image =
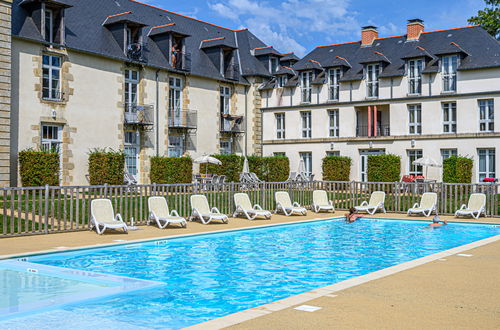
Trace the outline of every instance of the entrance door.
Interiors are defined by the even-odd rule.
[[[373,149],[368,150],[360,150],[360,177],[362,182],[367,182],[368,180],[368,156],[371,155],[376,155],[385,154],[385,150],[383,149]]]
[[[139,171],[139,158],[140,148],[138,132],[125,132],[125,144],[124,148],[125,156],[126,169],[129,174],[137,181],[137,175]]]

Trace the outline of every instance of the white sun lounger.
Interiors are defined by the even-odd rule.
[[[335,211],[335,209],[332,201],[328,199],[327,192],[324,190],[314,190],[313,193],[313,205],[312,205],[314,212],[319,213],[317,212],[324,211]]]
[[[90,231],[95,227],[96,231],[99,235],[103,233],[107,229],[117,229],[122,228],[124,232],[127,232],[127,226],[119,213],[115,216],[112,204],[109,199],[95,199],[91,201],[91,218]]]
[[[357,206],[355,206],[355,210],[359,212],[359,211],[363,211],[367,212],[372,215],[378,211],[379,209],[386,213],[385,206],[384,207],[385,199],[385,192],[380,191],[376,191],[371,194],[371,196],[369,202],[364,201],[361,205]]]
[[[153,197],[148,197],[148,207],[150,214],[148,221],[148,226],[153,219],[156,222],[157,226],[162,229],[167,227],[169,224],[174,223],[180,224],[182,227],[186,227],[187,223],[185,218],[179,216],[178,212],[175,210],[169,211],[169,207],[165,198],[161,196],[157,196]]]
[[[198,219],[204,224],[208,224],[213,220],[220,220],[224,223],[228,223],[228,217],[220,212],[216,207],[210,208],[206,196],[202,195],[192,195],[190,198],[192,210],[192,214],[190,218],[191,221]]]
[[[275,193],[276,208],[275,213],[283,212],[287,217],[295,213],[296,214],[307,215],[307,210],[303,207],[301,207],[299,203],[295,202],[292,203],[288,192],[284,191],[280,191]]]
[[[422,195],[421,199],[420,204],[416,203],[407,211],[407,215],[416,214],[422,214],[427,217],[431,215],[435,211],[437,215],[437,194],[432,192],[427,192]]]
[[[245,193],[236,193],[234,196],[235,207],[235,211],[232,217],[235,217],[241,214],[244,214],[248,220],[253,220],[259,216],[267,218],[265,219],[270,219],[272,214],[268,210],[263,210],[261,206],[257,204],[252,206],[249,196]]]
[[[481,216],[481,214],[485,215],[486,209],[485,211],[486,203],[486,195],[481,193],[474,193],[470,195],[469,200],[467,206],[463,204],[460,209],[456,211],[455,215],[456,217],[463,216],[471,216],[477,219]]]

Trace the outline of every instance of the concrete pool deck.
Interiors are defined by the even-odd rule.
[[[500,328],[500,240],[468,250],[462,256],[455,254],[408,269],[335,292],[316,290],[320,295],[306,294],[294,303],[281,306],[276,303],[274,310],[261,306],[242,312],[245,317],[240,317],[238,322],[225,323],[222,318],[198,325],[192,328],[222,328],[231,324],[234,329],[373,328],[462,328],[489,329]],[[9,238],[0,239],[0,257],[41,252],[52,252],[81,247],[116,244],[132,241],[206,232],[225,230],[324,218],[343,215],[344,211],[338,211],[334,214],[315,214],[310,211],[308,216],[285,217],[273,215],[272,220],[249,221],[244,219],[231,219],[229,224],[216,224],[204,225],[197,223],[189,223],[187,229],[173,228],[161,230],[151,226],[125,234],[116,232],[103,235],[98,235],[89,231]],[[500,218],[458,219],[451,217],[441,217],[455,221],[500,223]],[[301,311],[293,308],[302,305],[308,305],[322,308],[314,312]],[[404,214],[379,214],[375,217],[387,218],[408,219]],[[415,220],[426,219],[422,217],[410,217]]]

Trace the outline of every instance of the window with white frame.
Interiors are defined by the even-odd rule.
[[[456,130],[457,122],[456,107],[456,103],[454,102],[447,102],[449,103],[444,103],[442,104],[443,116],[443,132],[446,133],[456,133],[457,129]]]
[[[441,62],[442,63],[441,67],[441,71],[443,82],[443,92],[456,92],[456,85],[457,81],[456,76],[457,76],[458,56],[456,55],[446,56],[442,57]]]
[[[138,167],[139,161],[138,161],[140,150],[139,140],[139,136],[138,132],[132,131],[124,131],[125,139],[124,148],[126,169],[129,174],[135,177],[138,173]]]
[[[478,100],[479,110],[479,127],[481,132],[494,132],[494,99],[488,99],[486,100]]]
[[[221,86],[220,89],[220,104],[221,126],[221,130],[224,131],[230,131],[231,129],[231,121],[224,117],[230,114],[230,103],[231,91],[230,87],[225,86]]]
[[[48,55],[43,55],[42,62],[43,79],[42,80],[42,95],[43,99],[52,100],[61,100],[61,66],[62,58],[58,56]]]
[[[339,137],[339,110],[330,110],[328,111],[329,119],[329,137]]]
[[[125,72],[125,102],[127,106],[127,110],[132,112],[135,111],[138,99],[139,72],[135,70],[127,69]]]
[[[311,101],[312,87],[312,83],[313,75],[312,71],[304,71],[306,72],[301,72],[300,76],[301,76],[300,82],[301,86],[301,101],[305,103],[310,103]]]
[[[55,32],[54,23],[54,11],[46,8],[45,11],[44,23],[45,27],[45,40],[48,42],[53,43],[54,41],[54,30]]]
[[[301,131],[302,133],[302,138],[311,138],[312,136],[312,130],[311,115],[311,111],[302,111],[301,114],[302,127]]]
[[[168,114],[170,122],[173,126],[182,126],[182,111],[181,113],[182,107],[182,82],[181,78],[175,77],[170,77],[169,80],[169,114]]]
[[[224,138],[220,140],[220,153],[223,154],[232,154],[232,143],[230,139],[231,138]]]
[[[408,60],[408,72],[409,90],[409,94],[421,94],[422,78],[423,60],[421,59],[416,59],[412,60]]]
[[[270,73],[273,73],[277,71],[279,66],[279,59],[275,57],[271,57],[269,63],[269,69]]]
[[[340,68],[329,69],[328,81],[329,85],[329,99],[332,100],[339,100],[340,82],[340,80],[342,72]]]
[[[304,170],[306,175],[309,176],[312,174],[312,153],[310,152],[300,152],[299,154],[300,158],[304,163]]]
[[[416,104],[414,105],[408,105],[409,123],[409,134],[420,134],[422,133],[421,112],[421,106],[420,104]]]
[[[441,154],[442,160],[448,159],[449,158],[453,156],[458,156],[457,149],[441,149]]]
[[[379,81],[379,72],[380,68],[379,64],[370,64],[366,66],[366,74],[367,92],[367,96],[370,97],[378,97]]]
[[[287,82],[287,76],[285,75],[279,75],[277,78],[278,86],[279,88],[283,88]]]
[[[407,151],[408,155],[408,173],[409,175],[418,176],[422,176],[423,174],[423,167],[420,165],[414,165],[413,162],[418,159],[423,157],[423,153],[422,150],[409,150]]]
[[[181,157],[184,153],[185,137],[182,135],[169,135],[168,140],[169,145],[168,146],[168,156],[171,157]]]
[[[340,151],[326,151],[326,155],[329,156],[340,156]]]
[[[276,138],[279,139],[285,139],[285,113],[277,113],[275,114],[276,122]]]
[[[61,152],[62,136],[62,126],[56,125],[42,124],[41,131],[41,149],[45,151],[54,151],[59,153]]]
[[[480,182],[485,178],[496,178],[495,149],[478,149],[479,162],[478,171],[478,177]]]

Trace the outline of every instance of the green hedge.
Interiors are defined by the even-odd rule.
[[[352,161],[350,157],[336,156],[326,156],[322,162],[322,170],[323,180],[330,181],[350,181],[350,170]]]
[[[27,187],[34,186],[41,186],[46,185],[55,186],[59,185],[60,155],[55,151],[37,151],[29,149],[19,152],[19,161],[21,182],[23,186]]]
[[[473,160],[469,158],[461,156],[451,156],[443,161],[443,182],[452,183],[472,183],[472,176]]]
[[[401,157],[396,155],[388,154],[384,155],[368,155],[368,181],[373,182],[390,182],[399,181],[400,179]]]
[[[124,182],[125,154],[123,152],[103,149],[96,149],[91,151],[90,151],[88,160],[89,180],[91,185],[100,185],[104,184],[117,185],[122,185]]]
[[[166,184],[181,183],[192,183],[192,159],[189,157],[151,157],[151,165],[150,178],[152,183]]]
[[[213,157],[219,159],[222,163],[222,165],[208,164],[208,173],[226,176],[226,182],[238,182],[241,171],[242,173],[243,163],[243,157],[233,154],[223,155],[210,155]],[[205,173],[207,164],[200,164],[200,173]]]
[[[286,180],[289,176],[290,168],[289,159],[285,156],[271,156],[267,157],[253,156],[249,156],[247,157],[249,164],[249,170],[257,174],[258,178],[267,182],[281,182]]]

